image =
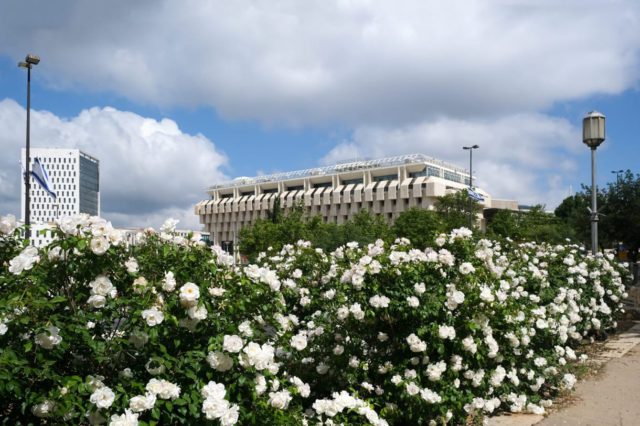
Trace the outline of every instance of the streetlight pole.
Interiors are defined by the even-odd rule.
[[[597,197],[596,174],[596,160],[595,153],[597,148],[605,139],[605,116],[597,111],[591,111],[583,118],[583,142],[591,149],[591,171],[592,175],[591,192],[591,224],[592,254],[595,256],[598,250],[598,222]]]
[[[478,149],[479,145],[475,144],[477,145],[469,146],[463,146],[463,150],[469,150],[470,158],[470,163],[469,174],[470,178],[469,183],[469,187],[470,191],[473,191],[473,184],[472,161],[472,154],[474,149]],[[471,229],[472,225],[472,207],[470,195],[469,193],[469,201],[468,199],[469,207],[469,226]]]
[[[26,130],[26,141],[25,164],[24,180],[25,188],[25,204],[24,208],[25,214],[24,221],[25,219],[26,238],[30,239],[31,235],[30,226],[30,174],[31,170],[30,157],[30,94],[31,72],[32,67],[40,62],[40,58],[36,55],[28,54],[25,59],[25,61],[18,64],[19,67],[27,69],[27,87]]]
[[[616,184],[619,184],[620,182],[620,176],[623,172],[624,174],[624,170],[620,169],[621,170],[615,170],[611,171],[611,173],[616,174]]]

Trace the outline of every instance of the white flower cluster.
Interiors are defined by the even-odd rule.
[[[174,400],[180,396],[181,390],[179,386],[168,381],[164,380],[160,380],[153,378],[149,380],[146,386],[146,389],[149,393],[158,397],[161,399],[169,399]]]
[[[103,385],[94,390],[90,397],[90,402],[94,404],[99,408],[109,408],[113,403],[115,399],[115,393],[108,387]]]
[[[226,391],[224,385],[211,381],[201,389],[201,393],[204,398],[202,405],[202,411],[208,420],[219,419],[221,426],[230,426],[237,423],[239,416],[239,406],[236,404],[231,404],[225,399]]]
[[[47,332],[38,333],[35,337],[35,342],[40,346],[45,349],[52,349],[58,345],[62,342],[62,336],[59,335],[60,329],[54,326],[50,326],[47,328]]]
[[[31,269],[35,263],[39,262],[40,258],[39,254],[38,249],[32,246],[28,246],[17,256],[9,261],[9,272],[19,276],[23,271]]]
[[[375,411],[371,409],[367,403],[360,399],[352,396],[344,390],[340,392],[334,392],[331,399],[319,399],[314,402],[312,406],[317,415],[331,418],[346,410],[353,410],[366,418],[369,423],[375,426],[388,426],[388,423],[378,415]]]
[[[5,216],[0,216],[0,234],[8,235],[13,233],[13,231],[17,228],[17,224],[15,216],[10,214]]]
[[[104,275],[100,275],[88,284],[91,289],[91,295],[87,301],[87,304],[97,309],[104,307],[106,305],[107,297],[114,298],[117,296],[117,290],[108,277]]]

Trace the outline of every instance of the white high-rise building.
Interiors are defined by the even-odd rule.
[[[32,168],[37,157],[48,173],[53,191],[58,195],[55,199],[44,190],[34,177],[30,175],[30,220],[36,230],[60,217],[81,213],[86,213],[92,215],[100,215],[99,168],[99,160],[77,149],[65,149],[31,148],[30,153]],[[21,184],[21,217],[24,222],[25,216],[24,206],[25,194],[25,186]],[[23,172],[25,162],[26,150],[22,148],[21,162]],[[38,241],[35,236],[35,243],[39,245],[47,241]]]

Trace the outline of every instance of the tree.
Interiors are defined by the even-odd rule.
[[[582,191],[575,194],[564,199],[560,205],[556,208],[554,213],[565,226],[570,229],[575,239],[588,247],[590,239],[590,218],[588,209],[590,205],[590,195],[587,194],[586,189],[584,186]]]
[[[435,206],[443,221],[447,230],[463,227],[469,227],[469,219],[470,215],[475,219],[476,215],[480,213],[482,209],[476,201],[470,198],[466,189],[440,197],[437,201]],[[475,223],[474,219],[471,223]]]
[[[640,191],[640,174],[635,175],[628,169],[625,174],[618,178],[615,182],[609,183],[603,195],[605,216],[601,218],[601,228],[605,231],[604,236],[608,240],[604,240],[611,246],[617,242],[623,242],[629,251],[630,260],[637,261],[639,257],[640,241]]]
[[[565,225],[562,221],[553,214],[547,213],[543,205],[536,205],[526,212],[516,211],[502,210],[496,213],[487,225],[487,232],[491,237],[500,238],[510,238],[516,241],[531,241],[555,243],[562,243],[567,238],[572,238],[574,234],[572,230]]]
[[[561,221],[553,214],[547,213],[543,205],[536,205],[527,212],[522,214],[520,222],[520,235],[522,240],[553,243],[562,243],[566,238],[570,238],[574,235],[571,230],[566,228]]]
[[[423,249],[433,242],[435,235],[445,231],[445,225],[441,217],[434,211],[427,210],[414,207],[401,213],[396,220],[393,226],[393,231],[396,237],[405,237],[409,239],[415,247]]]
[[[510,238],[516,240],[521,240],[522,236],[520,212],[516,212],[508,210],[500,210],[487,222],[487,233],[494,238]]]
[[[375,242],[378,238],[387,241],[393,239],[393,234],[390,227],[383,217],[379,215],[373,215],[367,210],[362,210],[354,215],[352,219],[346,222],[341,226],[342,234],[342,238],[341,245],[351,241],[355,241],[363,245]]]

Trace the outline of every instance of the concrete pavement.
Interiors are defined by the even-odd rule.
[[[594,377],[579,382],[571,396],[571,402],[555,409],[546,417],[531,415],[504,415],[490,418],[488,424],[493,426],[640,426],[640,344],[640,323],[637,323],[627,331],[612,337],[605,345],[604,349],[595,359],[596,363],[595,368],[602,370]]]

